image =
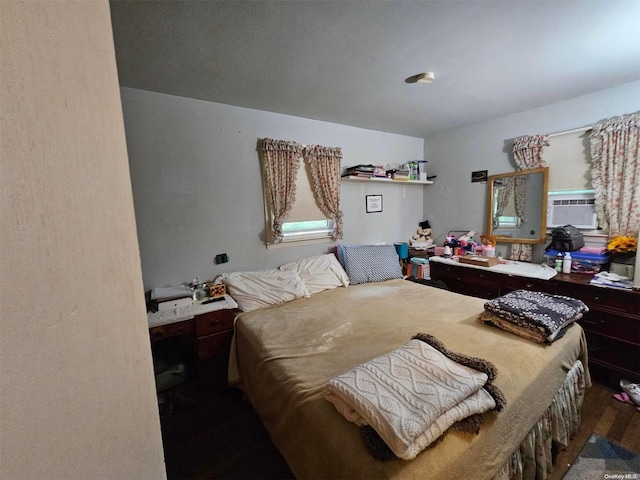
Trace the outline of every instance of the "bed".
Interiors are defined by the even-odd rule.
[[[551,441],[565,446],[579,423],[579,414],[584,388],[590,384],[587,365],[585,336],[580,326],[574,322],[554,343],[538,344],[477,320],[485,305],[484,300],[397,278],[365,278],[351,283],[342,278],[330,287],[307,289],[272,305],[253,305],[236,318],[229,373],[230,382],[243,390],[297,478],[421,478],[544,478],[551,467]],[[451,350],[491,361],[498,371],[493,382],[503,393],[507,403],[503,411],[483,413],[484,424],[477,435],[451,430],[437,445],[425,449],[412,460],[376,461],[365,447],[358,426],[346,420],[323,395],[329,380],[363,363],[401,347],[418,333],[431,334]],[[255,284],[244,293],[255,291]]]

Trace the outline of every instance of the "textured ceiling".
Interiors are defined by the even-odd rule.
[[[111,10],[119,77],[123,86],[420,137],[490,120],[640,79],[640,0],[619,0],[489,1],[337,0],[175,1],[111,0]],[[429,85],[406,83],[407,78],[424,71],[435,71],[435,81]]]

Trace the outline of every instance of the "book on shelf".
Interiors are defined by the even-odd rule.
[[[373,177],[376,170],[376,167],[373,165],[367,165],[361,164],[346,168],[341,176],[353,176],[369,178]]]
[[[410,263],[406,265],[405,271],[405,275],[409,277],[413,277],[419,279],[430,279],[430,267],[428,263],[422,264]]]

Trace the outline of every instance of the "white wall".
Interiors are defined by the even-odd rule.
[[[593,124],[611,117],[640,111],[640,81],[613,88],[479,124],[425,138],[425,157],[429,162],[430,175],[437,174],[436,183],[424,191],[424,216],[430,220],[436,238],[440,243],[448,230],[472,229],[482,233],[486,230],[487,186],[482,183],[471,183],[471,172],[475,170],[488,170],[489,175],[514,171],[516,167],[512,155],[513,139],[523,135],[552,133]],[[506,246],[502,245],[497,249],[506,252]]]
[[[165,472],[135,224],[108,1],[0,1],[0,35],[2,104],[0,202],[1,221],[0,326],[0,477],[8,479],[101,479],[164,479]]]
[[[198,276],[205,280],[223,272],[272,268],[288,261],[328,251],[332,243],[267,250],[264,244],[265,228],[262,183],[257,147],[260,139],[265,137],[343,148],[343,165],[401,163],[422,158],[425,142],[421,139],[278,114],[127,88],[121,90],[145,289],[181,283]],[[344,215],[344,243],[362,243],[408,241],[422,219],[423,187],[342,182],[341,196]],[[383,212],[365,214],[365,198],[367,194],[383,194]],[[216,265],[213,260],[218,253],[228,253],[229,263]]]

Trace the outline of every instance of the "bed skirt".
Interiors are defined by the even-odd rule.
[[[571,438],[576,432],[580,424],[580,414],[585,392],[585,374],[584,367],[581,361],[577,360],[568,373],[566,379],[543,415],[529,432],[517,450],[513,452],[509,460],[494,478],[494,480],[546,480],[552,469],[552,445],[562,448],[567,447]]]

